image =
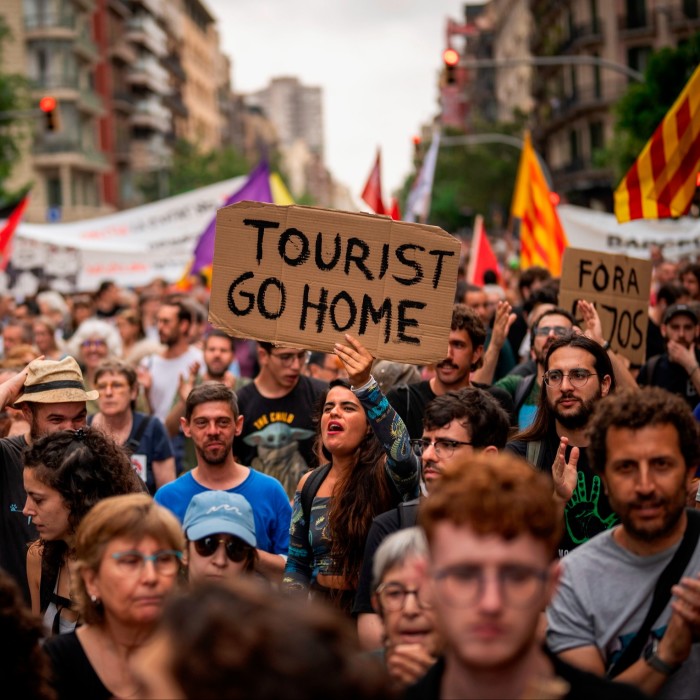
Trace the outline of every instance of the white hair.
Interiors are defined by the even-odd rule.
[[[427,558],[428,554],[428,546],[424,531],[418,526],[405,528],[391,534],[384,539],[375,552],[372,571],[372,590],[376,590],[389,570],[401,565],[409,559],[416,557]]]
[[[82,342],[88,339],[97,337],[105,341],[107,345],[108,351],[111,356],[120,357],[122,353],[122,341],[118,330],[112,325],[106,321],[94,318],[90,318],[83,321],[67,343],[68,352],[75,357],[82,357],[81,346]]]
[[[58,311],[64,316],[69,313],[69,307],[63,296],[58,292],[54,290],[47,290],[37,294],[36,299],[38,305],[46,304],[51,311]]]

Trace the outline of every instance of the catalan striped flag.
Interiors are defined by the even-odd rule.
[[[512,216],[520,220],[520,265],[521,269],[536,265],[546,268],[555,276],[560,276],[563,253],[568,244],[567,238],[550,195],[550,190],[532,145],[529,132],[526,132],[519,166],[511,209]]]
[[[671,109],[666,115],[614,193],[615,214],[620,223],[638,219],[655,219],[681,216],[687,213],[695,193],[700,162],[700,65],[695,71]]]

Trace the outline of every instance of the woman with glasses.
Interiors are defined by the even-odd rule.
[[[67,347],[69,354],[76,358],[82,368],[85,387],[89,390],[94,388],[96,370],[100,363],[108,357],[120,357],[122,353],[122,343],[117,329],[110,323],[97,319],[91,318],[81,324],[68,342]],[[99,409],[97,401],[87,401],[88,414],[96,414]]]
[[[88,423],[108,435],[116,442],[127,449],[133,466],[152,494],[163,485],[176,479],[176,469],[171,444],[163,424],[157,417],[135,410],[139,392],[138,378],[135,369],[120,360],[108,359],[99,364],[94,375],[94,388],[100,393],[97,401],[99,410],[95,415],[88,417]]]
[[[440,649],[440,639],[435,623],[430,590],[426,575],[428,552],[427,544],[423,531],[416,526],[396,532],[388,536],[377,549],[373,565],[373,607],[382,620],[384,631],[384,648],[375,653],[385,660],[389,674],[398,686],[405,687],[420,679],[437,660]]]
[[[179,522],[168,510],[158,505],[146,494],[131,494],[106,499],[95,506],[79,526],[75,540],[75,562],[73,582],[78,610],[85,624],[71,633],[51,638],[44,647],[53,665],[55,687],[60,700],[124,698],[137,696],[138,688],[129,667],[130,658],[148,641],[160,618],[166,598],[178,581],[184,542]]]
[[[192,584],[204,581],[229,581],[254,570],[257,556],[257,542],[252,507],[243,496],[225,491],[211,490],[195,495],[191,500],[184,517],[183,528],[187,541],[184,562],[187,566],[188,580]]]
[[[40,539],[30,545],[27,554],[27,573],[33,613],[43,615],[45,628],[54,634],[72,631],[80,620],[71,595],[72,591],[69,578],[69,565],[75,558],[75,533],[82,520],[94,505],[104,498],[116,495],[142,492],[143,488],[126,455],[113,441],[97,430],[81,429],[77,431],[60,431],[36,440],[25,454],[23,479],[27,498],[22,512],[37,529]]]
[[[343,610],[350,611],[358,582],[366,538],[373,518],[395,506],[401,501],[416,496],[419,477],[419,460],[411,449],[408,432],[403,422],[388,402],[370,372],[373,359],[368,350],[352,336],[345,335],[346,344],[335,343],[335,352],[344,364],[350,381],[338,380],[331,382],[321,402],[321,412],[317,425],[317,437],[327,464],[305,474],[296,489],[290,534],[290,548],[282,584],[288,589],[326,598]]]

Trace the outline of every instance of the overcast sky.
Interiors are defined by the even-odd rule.
[[[399,188],[412,166],[412,137],[437,111],[437,81],[445,39],[446,18],[462,20],[464,3],[456,0],[254,0],[203,0],[218,20],[222,48],[233,62],[233,87],[236,92],[251,92],[265,87],[274,76],[296,76],[306,85],[323,87],[326,162],[335,179],[348,186],[359,197],[374,160],[376,148],[381,147],[384,197],[388,201],[390,191]]]

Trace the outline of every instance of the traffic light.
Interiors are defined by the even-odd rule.
[[[445,80],[446,84],[451,85],[455,84],[457,81],[457,77],[456,72],[460,57],[457,51],[451,48],[447,48],[443,53],[443,59],[445,70]]]
[[[51,96],[43,96],[39,102],[39,108],[44,114],[44,129],[48,132],[54,132],[60,130],[60,125],[57,100]]]

